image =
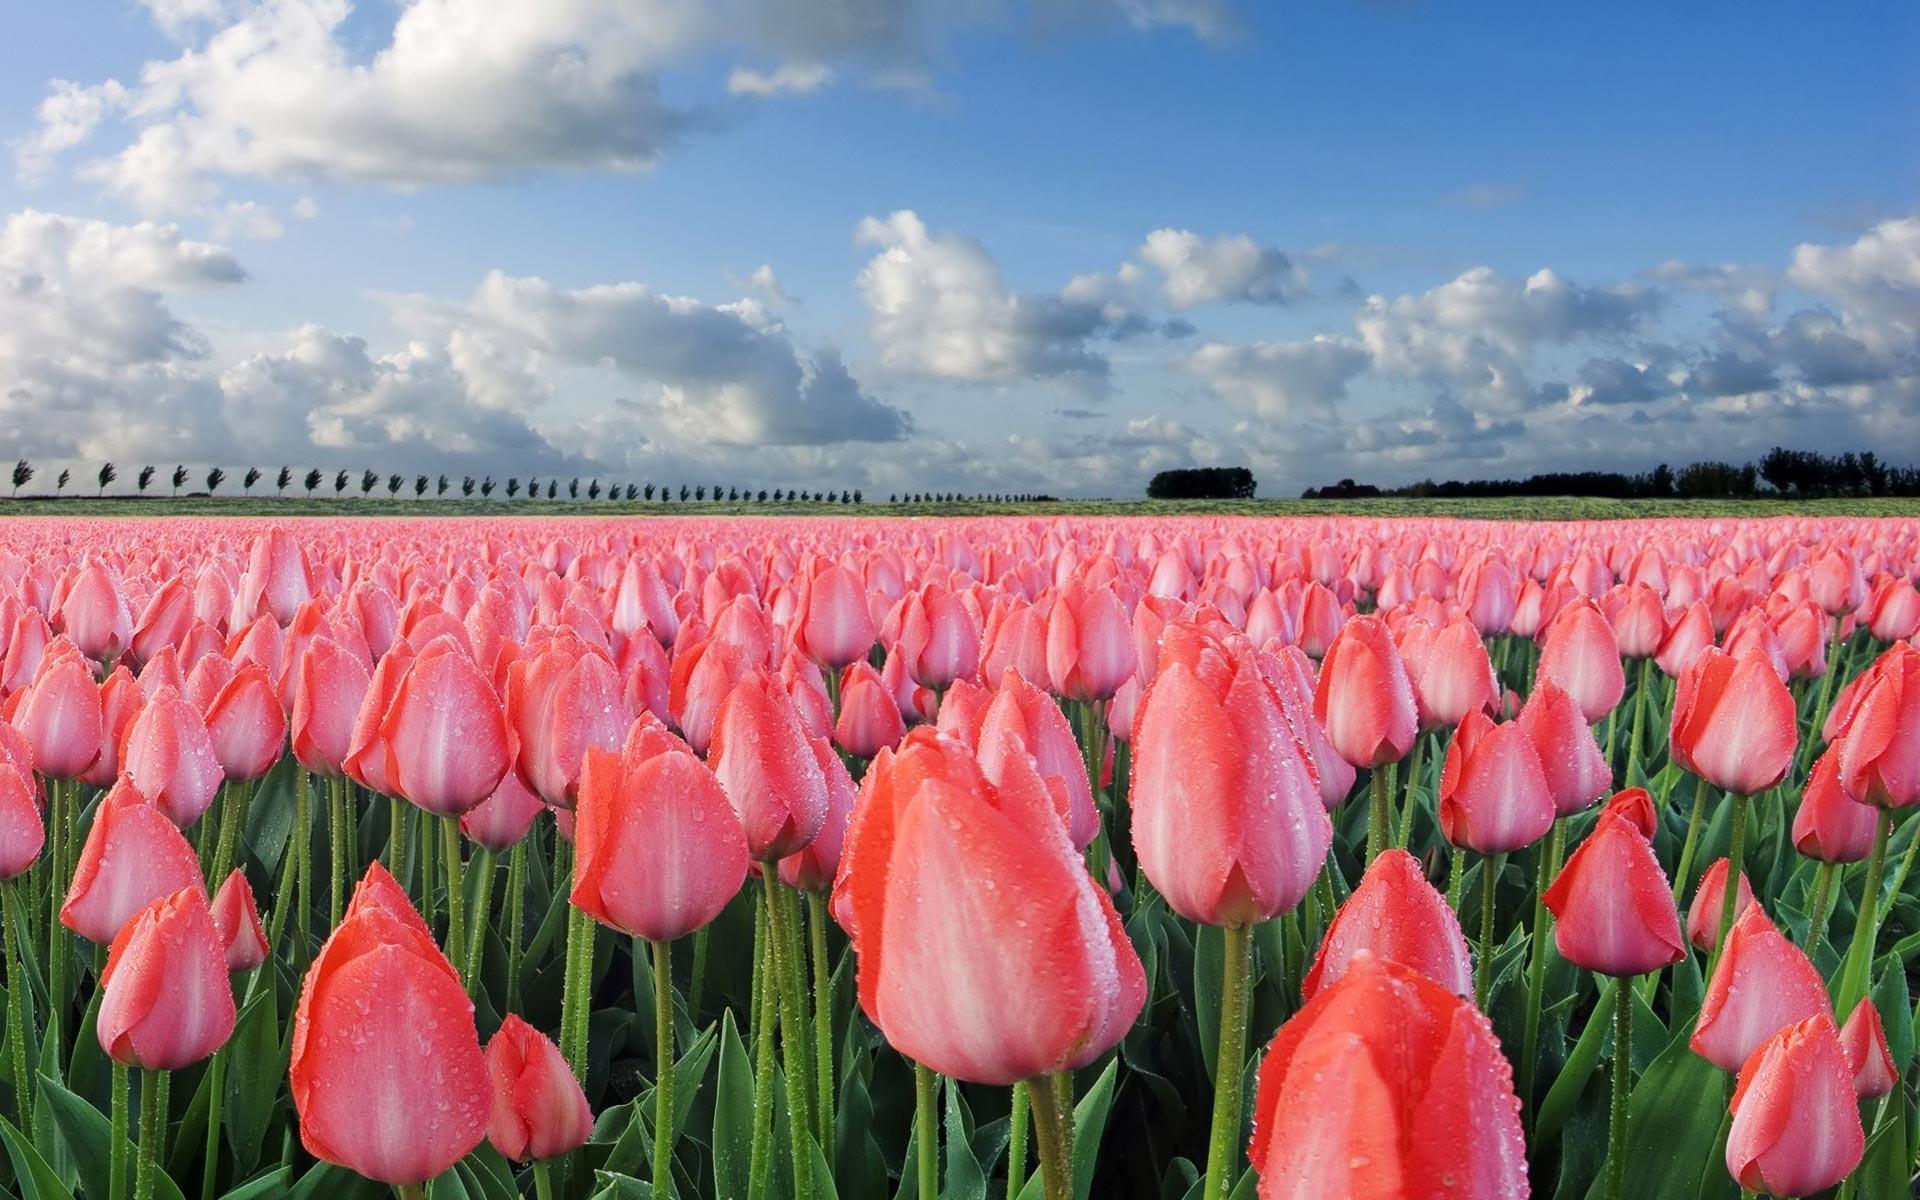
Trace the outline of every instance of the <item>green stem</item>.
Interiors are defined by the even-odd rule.
[[[470,994],[477,991],[484,957],[485,937],[488,930],[492,894],[497,873],[494,853],[484,847],[476,847],[471,875],[475,883],[474,908],[475,919],[469,923],[464,951],[466,958],[465,974]]]
[[[924,1065],[915,1063],[915,1132],[917,1183],[917,1198],[938,1198],[938,1083],[935,1073]]]
[[[16,881],[8,880],[0,884],[0,920],[4,920],[5,979],[8,993],[7,1032],[16,1097],[15,1119],[20,1130],[31,1129],[31,1079],[27,1072],[25,994],[29,984],[22,968],[16,941]]]
[[[67,996],[67,966],[69,938],[60,921],[60,912],[70,877],[65,871],[65,850],[68,809],[71,803],[69,781],[51,780],[50,785],[50,805],[49,824],[51,833],[49,890],[50,898],[48,933],[47,974],[48,978],[46,1036],[53,1041],[57,1058],[64,1045],[64,1020]]]
[[[1829,910],[1833,885],[1841,870],[1838,864],[1823,861],[1816,871],[1814,898],[1809,921],[1806,953],[1809,960],[1813,960],[1824,938],[1826,925],[1830,915]]]
[[[389,823],[389,836],[386,848],[386,868],[400,884],[403,890],[408,887],[407,868],[407,834],[408,824],[403,802],[396,797],[388,797]]]
[[[109,1200],[123,1200],[126,1195],[131,1139],[129,1128],[130,1118],[130,1068],[116,1061],[112,1067],[111,1121],[113,1137],[110,1149]]]
[[[1029,1089],[1032,1114],[1039,1154],[1045,1200],[1073,1200],[1075,1189],[1072,1171],[1073,1153],[1073,1132],[1070,1096],[1063,1097],[1055,1078],[1043,1078],[1032,1081]]]
[[[438,857],[435,844],[437,839],[433,827],[434,817],[423,810],[415,809],[409,814],[409,821],[418,822],[418,826],[409,832],[415,844],[413,850],[419,861],[421,880],[420,911],[430,929],[435,926],[438,908],[435,876]]]
[[[1615,1038],[1608,1150],[1605,1172],[1605,1200],[1623,1200],[1625,1194],[1626,1144],[1628,1104],[1631,1086],[1632,1007],[1633,988],[1629,979],[1616,987],[1614,1009]]]
[[[1213,1110],[1203,1200],[1224,1200],[1240,1156],[1242,1085],[1247,1027],[1247,1006],[1252,960],[1250,930],[1245,926],[1234,926],[1223,929],[1224,945],[1219,1024],[1219,1036]]]
[[[346,810],[345,800],[338,785],[339,779],[327,778],[330,864],[330,928],[337,926],[341,920],[347,883],[347,859]]]
[[[469,968],[465,959],[465,912],[462,891],[463,884],[462,839],[457,816],[441,817],[446,865],[448,913],[446,947],[463,981],[469,981]]]
[[[247,805],[253,785],[248,782],[230,782],[223,785],[222,792],[219,835],[208,879],[209,890],[217,890],[231,869],[235,858],[240,830],[245,821]]]
[[[770,1173],[773,1114],[773,1075],[774,1029],[778,1019],[773,986],[770,978],[772,949],[768,935],[767,905],[763,902],[756,904],[753,1038],[755,1047],[754,1116],[748,1192],[749,1200],[765,1200],[768,1177]]]
[[[227,1062],[227,1049],[223,1045],[214,1055],[209,1071],[208,1111],[202,1163],[202,1200],[213,1200],[215,1193],[221,1124],[223,1116],[224,1086]]]
[[[1814,754],[1815,745],[1819,741],[1830,702],[1834,680],[1842,671],[1842,642],[1839,622],[1836,621],[1827,656],[1827,670],[1823,672],[1817,701],[1813,711],[1808,733],[1798,754],[1800,771],[1804,773]]]
[[[1690,871],[1710,787],[1704,780],[1696,779],[1694,799],[1673,881],[1673,895],[1676,905],[1680,903],[1689,882]]]
[[[1843,974],[1835,1011],[1849,1014],[1866,992],[1877,928],[1879,898],[1894,815],[1887,809],[1879,813],[1874,843],[1868,862],[1867,877]]]
[[[671,943],[667,941],[651,942],[656,1025],[656,1106],[652,1185],[652,1196],[657,1200],[671,1200],[673,1189],[671,1164],[674,1138],[674,1048],[673,989],[671,979]]]
[[[1007,1200],[1018,1200],[1026,1184],[1027,1143],[1030,1120],[1030,1085],[1023,1080],[1013,1086],[1009,1133],[1007,1187]]]
[[[802,977],[803,965],[797,959],[798,940],[790,889],[780,882],[774,862],[760,864],[768,902],[768,932],[773,951],[774,983],[780,1001],[782,1030],[781,1044],[786,1086],[795,1195],[805,1197],[812,1195],[812,1156],[808,1149],[812,1083],[809,1067],[812,1050],[805,1016],[806,985]]]
[[[1534,883],[1535,897],[1528,975],[1528,1001],[1524,1030],[1523,1052],[1520,1064],[1520,1097],[1527,1111],[1531,1112],[1546,967],[1551,916],[1545,906],[1544,893],[1559,872],[1564,849],[1565,821],[1560,819],[1554,822],[1548,837],[1537,853]]]
[[[1483,862],[1482,899],[1479,961],[1477,967],[1476,995],[1480,1009],[1485,1012],[1492,979],[1491,971],[1494,945],[1493,939],[1495,922],[1495,896],[1498,881],[1505,859],[1504,852],[1486,856]]]
[[[561,1042],[560,1049],[583,1086],[586,1079],[588,993],[591,988],[596,922],[583,910],[570,905],[564,967]]]
[[[510,1011],[518,1011],[520,1004],[522,961],[524,933],[524,900],[526,865],[526,840],[514,844],[509,856],[507,909],[508,955],[508,1006]]]
[[[142,1071],[141,1110],[138,1150],[139,1157],[135,1188],[135,1200],[153,1200],[159,1163],[163,1159],[166,1117],[167,1072],[148,1069]]]
[[[1391,831],[1391,799],[1389,793],[1389,783],[1386,767],[1382,765],[1372,768],[1370,780],[1370,793],[1369,828],[1366,861],[1369,866],[1390,843]]]
[[[1732,804],[1730,844],[1715,955],[1716,959],[1730,932],[1735,919],[1738,894],[1738,881],[1744,870],[1744,847],[1748,797],[1737,793],[1729,793],[1728,797]]]
[[[1647,701],[1653,682],[1652,673],[1654,662],[1652,658],[1641,659],[1638,675],[1629,740],[1625,781],[1628,786],[1633,786],[1637,770],[1640,766],[1644,742],[1644,724]]]
[[[835,1144],[835,1074],[833,1049],[834,1035],[831,988],[826,931],[826,896],[809,892],[806,898],[814,999],[813,1014],[815,1038],[816,1124],[820,1144],[824,1152],[831,1157]]]
[[[1423,753],[1430,735],[1420,732],[1415,739],[1411,754],[1407,776],[1405,803],[1401,815],[1396,836],[1395,845],[1403,849],[1409,845],[1414,815],[1417,807],[1417,790],[1421,782]]]
[[[704,995],[711,929],[710,925],[697,929],[693,935],[693,955],[688,1002],[688,1011],[697,1024]]]
[[[546,1162],[537,1160],[533,1165],[533,1172],[536,1194],[536,1200],[552,1200],[553,1192],[549,1168]]]
[[[395,1192],[399,1200],[427,1200],[428,1194],[428,1187],[426,1183],[395,1185]],[[536,1164],[536,1184],[539,1180],[541,1168],[546,1164]]]
[[[1464,900],[1464,878],[1466,871],[1466,859],[1467,851],[1459,847],[1449,846],[1450,863],[1447,899],[1449,907],[1458,915],[1461,911]]]
[[[295,896],[293,910],[295,925],[294,930],[295,960],[302,972],[309,959],[309,930],[312,901],[312,874],[311,861],[312,821],[310,809],[310,782],[308,772],[296,764],[295,777],[296,811],[293,829],[293,850],[296,860]]]

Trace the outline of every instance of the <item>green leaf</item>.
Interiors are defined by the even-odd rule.
[[[259,780],[249,801],[244,839],[248,848],[267,876],[274,874],[288,845],[296,812],[294,772],[300,768],[295,757],[288,755],[281,758],[267,774]]]
[[[1896,960],[1888,964],[1871,993],[1871,998],[1881,1019],[1897,1074],[1904,1075],[1914,1053],[1914,1033],[1911,1017],[1911,1003],[1905,972]],[[1839,1019],[1843,1021],[1852,1014],[1842,1014]]]
[[[21,1190],[21,1200],[72,1200],[72,1192],[19,1130],[0,1117],[0,1137],[4,1138],[6,1150],[12,1162],[17,1183]]]
[[[305,1174],[288,1195],[288,1200],[391,1200],[391,1190],[341,1167],[330,1164],[320,1164]]]
[[[1217,1078],[1220,1009],[1225,958],[1224,930],[1210,925],[1202,925],[1197,931],[1194,947],[1194,996],[1196,1024],[1208,1081]]]
[[[109,1119],[86,1101],[70,1091],[51,1075],[43,1072],[40,1080],[38,1102],[51,1117],[53,1126],[77,1165],[81,1186],[88,1197],[108,1195],[112,1144],[115,1136]],[[164,1171],[156,1177],[156,1193],[160,1200],[184,1200],[180,1189]],[[132,1141],[122,1138],[121,1143],[126,1151],[130,1177],[137,1157]],[[328,1200],[342,1200],[330,1195]]]
[[[291,1178],[291,1168],[282,1166],[248,1182],[242,1184],[224,1195],[220,1200],[265,1200],[269,1197],[285,1196],[289,1192],[288,1183]]]
[[[1611,1012],[1620,982],[1614,979],[1603,989],[1594,1010],[1561,1070],[1541,1104],[1535,1121],[1534,1144],[1549,1144],[1555,1140],[1599,1061],[1608,1032],[1609,1021],[1603,1015]]]
[[[965,1125],[964,1101],[955,1082],[950,1078],[945,1081],[946,1101],[944,1118],[946,1150],[945,1184],[941,1200],[985,1200],[987,1181],[981,1165],[974,1157]]]
[[[1109,1063],[1096,1082],[1081,1099],[1075,1107],[1074,1154],[1075,1195],[1078,1200],[1088,1200],[1100,1151],[1100,1146],[1113,1097],[1118,1063],[1117,1059]],[[1034,1172],[1021,1192],[1019,1200],[1040,1200],[1043,1195],[1043,1178],[1036,1166]]]
[[[260,1153],[288,1067],[280,1037],[276,988],[264,985],[242,1011],[225,1052],[227,1057],[223,1122],[225,1139],[233,1155],[236,1172],[243,1175],[251,1172],[260,1159]]]
[[[1856,1175],[1855,1195],[1859,1197],[1896,1197],[1908,1194],[1911,1159],[1907,1133],[1907,1108],[1903,1089],[1897,1089],[1888,1098],[1888,1108],[1868,1141],[1863,1159]]]
[[[651,1200],[652,1193],[650,1184],[627,1175],[616,1172],[600,1171],[595,1174],[599,1189],[593,1194],[593,1200]]]
[[[1696,1195],[1710,1172],[1726,1183],[1722,1149],[1731,1077],[1688,1048],[1688,1030],[1681,1029],[1635,1084],[1629,1104],[1625,1195],[1655,1200]]]
[[[719,1064],[712,1144],[716,1188],[719,1196],[746,1196],[751,1159],[753,1128],[753,1068],[736,1026],[731,1009],[723,1014],[720,1038]]]

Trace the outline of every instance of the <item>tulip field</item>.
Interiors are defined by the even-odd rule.
[[[1920,1145],[1915,973],[1920,937],[1920,520],[1827,515],[1592,521],[1025,514],[981,517],[0,519],[0,859],[5,1005],[0,1071],[0,1193],[18,1200],[936,1200],[1584,1200],[1912,1196]]]

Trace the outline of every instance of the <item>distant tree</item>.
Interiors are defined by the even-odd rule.
[[[625,498],[628,502],[632,502],[637,499],[639,491],[638,485],[629,483],[624,488]]]
[[[334,476],[334,489],[337,497],[343,493],[350,484],[350,472],[342,469]]]
[[[590,500],[597,500],[602,490],[600,483],[596,478],[589,483],[588,492],[588,496]]]
[[[474,494],[476,487],[476,481],[471,475],[463,476],[461,487],[463,497],[470,497]]]
[[[431,482],[428,476],[423,473],[415,477],[414,486],[414,490],[417,498],[424,496]]]
[[[390,497],[396,497],[405,482],[404,477],[398,473],[389,473],[387,480],[387,487]]]
[[[768,490],[762,488],[758,493],[758,502],[763,504],[767,502],[769,498]]]
[[[689,497],[690,491],[689,485],[681,484],[678,490],[679,500],[683,503],[687,501]]]
[[[179,489],[186,484],[189,474],[187,468],[182,464],[176,466],[171,475],[171,482],[174,496],[177,496]]]
[[[209,469],[205,478],[209,494],[215,493],[226,477],[225,471],[217,466]]]
[[[283,465],[276,474],[275,480],[277,493],[283,494],[293,480],[294,472],[290,465]]]
[[[644,500],[651,501],[654,497],[656,486],[650,482],[645,484],[642,490]]]
[[[888,504],[898,504],[898,498],[897,494],[889,494]]]
[[[448,475],[440,474],[437,479],[436,484],[436,496],[444,496],[451,486]]]
[[[117,479],[118,475],[116,465],[109,462],[102,465],[97,474],[99,484],[100,494],[104,495],[105,489]]]
[[[694,496],[696,501],[704,501],[706,496],[706,486],[704,484],[695,486]]]
[[[319,468],[310,468],[305,474],[303,480],[304,489],[307,497],[311,499],[315,491],[320,487],[324,480],[324,474]]]
[[[35,468],[29,460],[22,458],[16,462],[12,472],[12,479],[13,493],[16,497],[20,487],[29,482],[35,473]]]
[[[579,481],[578,477],[574,477],[570,482],[568,486],[568,494],[570,498],[577,500],[579,495]]]
[[[249,467],[243,476],[243,495],[250,495],[251,487],[255,485],[262,476],[263,472],[257,467]]]
[[[490,497],[496,486],[492,476],[486,476],[478,487],[483,498]]]
[[[781,502],[784,498],[784,490],[779,488],[773,489],[771,497],[774,502]]]
[[[1254,497],[1257,485],[1250,470],[1244,467],[1209,467],[1165,470],[1155,475],[1148,485],[1147,496],[1158,499],[1250,499]]]
[[[549,500],[553,500],[557,497],[558,489],[558,484],[556,479],[549,479],[546,486],[546,495]]]
[[[363,496],[370,495],[372,491],[379,483],[379,474],[370,468],[363,470],[360,480],[360,486]]]
[[[854,504],[864,504],[864,498],[862,489],[855,488],[852,494]]]
[[[56,495],[63,493],[71,478],[71,470],[64,468],[56,478]]]
[[[510,477],[507,482],[506,487],[507,494],[510,499],[516,496],[520,489],[520,483],[517,477]]]
[[[538,497],[542,487],[541,482],[536,478],[529,479],[527,486],[527,491],[528,499],[532,500]]]
[[[144,495],[156,473],[155,467],[151,465],[145,465],[139,472],[136,479],[138,490]]]

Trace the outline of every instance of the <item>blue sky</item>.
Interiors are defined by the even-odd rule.
[[[1758,453],[1771,444],[1920,446],[1919,15],[1908,5],[1443,5],[1400,1],[1240,4],[1227,0],[811,0],[435,0],[347,5],[344,0],[79,0],[10,11],[0,49],[0,132],[14,158],[0,185],[0,423],[18,452],[51,462],[265,462],[835,486],[1132,494],[1161,466],[1247,461],[1275,494],[1346,475],[1391,482]]]

